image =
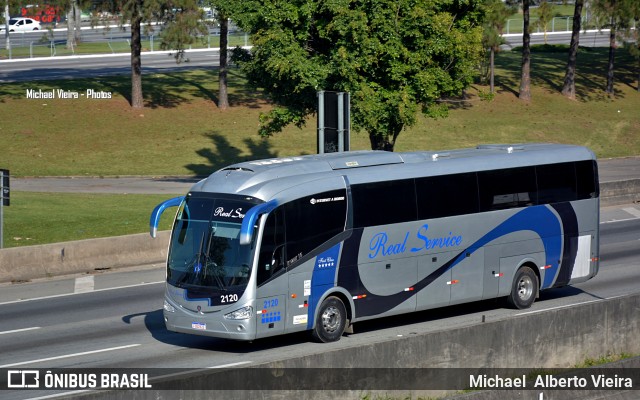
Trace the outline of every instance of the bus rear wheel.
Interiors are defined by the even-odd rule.
[[[517,309],[525,309],[531,307],[534,302],[538,292],[538,278],[532,269],[526,265],[517,270],[512,286],[511,294],[507,298],[509,305]]]
[[[342,301],[336,297],[332,296],[325,299],[320,306],[318,312],[318,317],[312,334],[316,340],[324,343],[338,341],[344,332],[346,321],[346,309]]]

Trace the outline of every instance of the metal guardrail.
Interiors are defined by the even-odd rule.
[[[80,46],[67,47],[66,31],[44,31],[38,40],[32,31],[29,36],[22,33],[12,33],[10,50],[6,50],[4,41],[0,42],[0,59],[4,59],[65,56],[82,54],[117,53],[130,53],[130,33],[111,30],[105,34],[103,39],[95,35],[82,41]],[[212,29],[208,35],[198,37],[195,44],[189,45],[188,49],[212,48],[219,48],[220,38],[219,29]],[[229,47],[242,46],[249,46],[251,43],[248,33],[235,31],[228,35]],[[150,35],[142,35],[142,47],[145,52],[161,51],[156,34]]]
[[[562,16],[560,17],[554,17],[547,25],[547,32],[572,32],[573,16]],[[504,34],[515,34],[523,32],[523,19],[508,19],[506,23]],[[583,17],[581,25],[583,30],[590,29],[599,29],[602,27],[595,25],[585,18]],[[530,20],[530,26],[533,26],[539,18],[532,17]],[[537,27],[534,33],[544,33],[541,28]],[[635,19],[632,23],[632,29],[636,29],[636,22]]]

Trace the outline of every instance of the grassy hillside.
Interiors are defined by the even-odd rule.
[[[206,174],[219,167],[238,160],[315,153],[315,119],[310,119],[305,129],[290,128],[270,139],[262,139],[257,134],[259,113],[270,107],[260,95],[246,87],[238,71],[231,73],[231,109],[223,112],[216,108],[217,84],[216,71],[190,71],[145,76],[143,82],[147,108],[140,110],[130,109],[127,98],[130,85],[128,77],[121,77],[10,84],[0,86],[0,140],[3,149],[2,166],[18,176],[73,175],[167,175]],[[592,147],[601,158],[640,154],[640,100],[634,76],[635,63],[621,51],[617,59],[616,98],[610,99],[603,95],[606,48],[579,54],[578,101],[569,101],[559,94],[566,55],[562,53],[533,53],[533,102],[525,105],[517,99],[520,57],[518,53],[506,52],[498,55],[497,94],[493,101],[481,101],[476,93],[489,91],[485,86],[473,86],[465,101],[452,100],[449,118],[437,120],[424,118],[399,136],[396,151],[453,148],[491,142],[545,141],[584,144]],[[27,89],[42,90],[61,89],[83,93],[88,89],[112,92],[112,99],[27,99]],[[365,149],[370,146],[366,134],[353,132],[352,149]]]

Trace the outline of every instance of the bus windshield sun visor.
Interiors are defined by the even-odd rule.
[[[277,207],[278,204],[276,200],[271,200],[271,201],[257,205],[248,210],[242,222],[240,234],[240,244],[245,245],[250,244],[252,240],[253,228],[256,222],[259,215],[270,212]]]
[[[167,208],[179,206],[182,202],[186,196],[180,196],[165,201],[161,203],[155,207],[151,214],[150,221],[150,234],[153,239],[157,236],[157,231],[160,218],[162,214]]]

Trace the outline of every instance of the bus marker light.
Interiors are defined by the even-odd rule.
[[[494,277],[503,277],[504,275],[504,273],[496,273],[495,272]]]
[[[172,313],[176,311],[174,307],[165,300],[164,299],[164,303],[163,307],[165,311],[170,312]]]
[[[543,270],[552,268],[552,266],[550,265],[546,265],[540,268],[541,269]]]
[[[412,287],[408,287],[410,288],[405,288],[404,291],[412,291],[415,289]]]
[[[451,280],[453,281],[448,281],[447,284],[449,285],[453,285],[459,283],[459,280]]]
[[[293,293],[292,295],[291,293],[291,298],[293,299],[297,298],[297,294]]]
[[[354,300],[366,298],[366,296],[368,295],[365,294],[361,295],[353,296],[353,298]]]

